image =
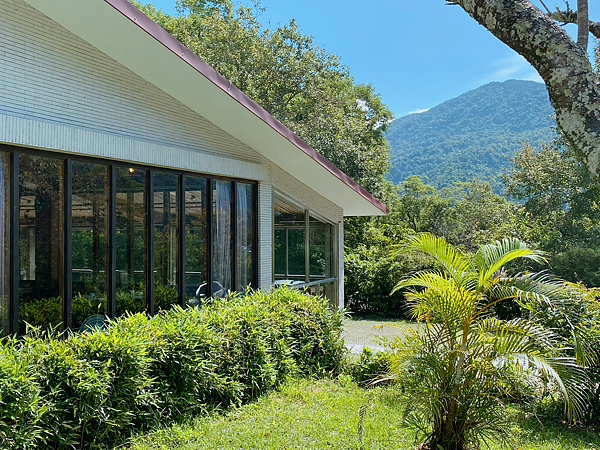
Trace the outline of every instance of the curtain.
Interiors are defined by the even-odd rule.
[[[232,241],[231,228],[231,181],[213,180],[213,196],[214,200],[213,221],[214,244],[213,275],[213,295],[218,296],[224,296],[228,290],[232,289],[231,282],[232,278],[231,273],[232,268],[231,253],[231,245]]]
[[[236,236],[237,243],[236,262],[236,278],[237,284],[236,289],[240,291],[245,290],[252,281],[252,185],[239,183],[237,185],[237,213]]]

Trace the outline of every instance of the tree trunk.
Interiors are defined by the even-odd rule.
[[[557,123],[579,158],[593,175],[600,176],[600,86],[598,78],[592,67],[585,50],[574,42],[569,36],[553,19],[526,0],[457,0],[452,3],[458,4],[472,17],[503,42],[527,59],[538,72],[546,84],[551,102],[556,112]]]
[[[589,25],[588,4],[588,0],[578,0],[578,8],[577,12],[578,22],[578,34],[577,43],[587,52],[589,32]]]

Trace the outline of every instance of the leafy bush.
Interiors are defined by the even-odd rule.
[[[354,382],[361,384],[367,384],[373,381],[381,378],[385,375],[389,373],[390,369],[391,355],[387,352],[373,352],[369,347],[363,347],[362,352],[356,357],[348,357],[345,362],[344,372],[351,377]]]
[[[340,369],[344,348],[340,336],[343,313],[329,308],[325,299],[314,298],[295,291],[279,289],[269,293],[255,292],[219,300],[209,307],[184,309],[176,307],[149,319],[144,314],[132,314],[108,323],[106,329],[86,333],[61,336],[35,329],[21,340],[8,339],[0,349],[0,437],[11,449],[32,448],[64,449],[71,448],[94,448],[121,441],[134,431],[146,429],[184,415],[199,413],[206,409],[241,403],[278,385],[290,376],[336,374]]]

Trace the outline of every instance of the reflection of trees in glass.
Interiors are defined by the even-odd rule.
[[[117,315],[122,315],[125,311],[138,312],[146,310],[145,291],[140,289],[144,280],[145,265],[146,201],[144,196],[146,171],[138,169],[120,167],[116,169],[117,180],[116,207],[117,211],[116,248],[116,255]]]
[[[20,158],[19,179],[20,210],[19,215],[20,280],[19,284],[20,320],[20,333],[25,331],[25,317],[29,317],[32,325],[45,327],[57,325],[62,322],[61,316],[60,287],[59,281],[62,275],[62,234],[63,228],[62,219],[63,179],[62,174],[63,160],[54,159],[22,154]],[[28,314],[34,307],[35,302],[43,313]],[[53,299],[45,301],[40,299]]]
[[[274,219],[275,235],[275,262],[275,279],[297,278],[304,280],[306,268],[305,265],[305,212],[293,205],[291,205],[279,197],[275,197],[275,215]]]
[[[207,260],[207,204],[206,185],[207,183],[205,178],[185,176],[185,238],[186,298],[191,298],[195,297],[197,288],[207,281],[207,270],[206,266]]]
[[[314,277],[328,278],[332,276],[333,253],[332,226],[328,224],[311,217],[310,222],[309,242],[310,244],[309,250],[310,260],[310,272],[311,278]]]
[[[154,257],[154,312],[168,308],[173,304],[178,304],[177,279],[178,268],[177,263],[178,259],[177,230],[178,223],[177,210],[177,188],[178,176],[174,174],[159,172],[153,174],[154,179],[153,188]]]
[[[9,318],[8,314],[8,275],[9,271],[8,240],[8,220],[9,214],[7,209],[8,187],[8,154],[4,152],[0,152],[0,336],[6,334],[2,331],[8,329]]]
[[[73,162],[72,207],[72,287],[73,291],[72,310],[72,327],[77,330],[88,316],[106,313],[106,278],[107,256],[106,245],[108,198],[107,178],[108,172],[107,166],[98,164],[78,162]]]

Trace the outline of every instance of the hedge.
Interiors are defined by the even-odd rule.
[[[6,338],[0,345],[0,440],[3,449],[49,449],[104,448],[123,442],[132,434],[211,409],[243,403],[280,384],[291,376],[321,376],[339,373],[344,352],[341,335],[343,312],[329,308],[326,300],[283,288],[266,293],[257,291],[220,300],[207,307],[184,309],[177,307],[149,318],[142,314],[128,315],[108,323],[106,329],[85,333],[70,333],[63,337],[35,330],[20,338]]]

